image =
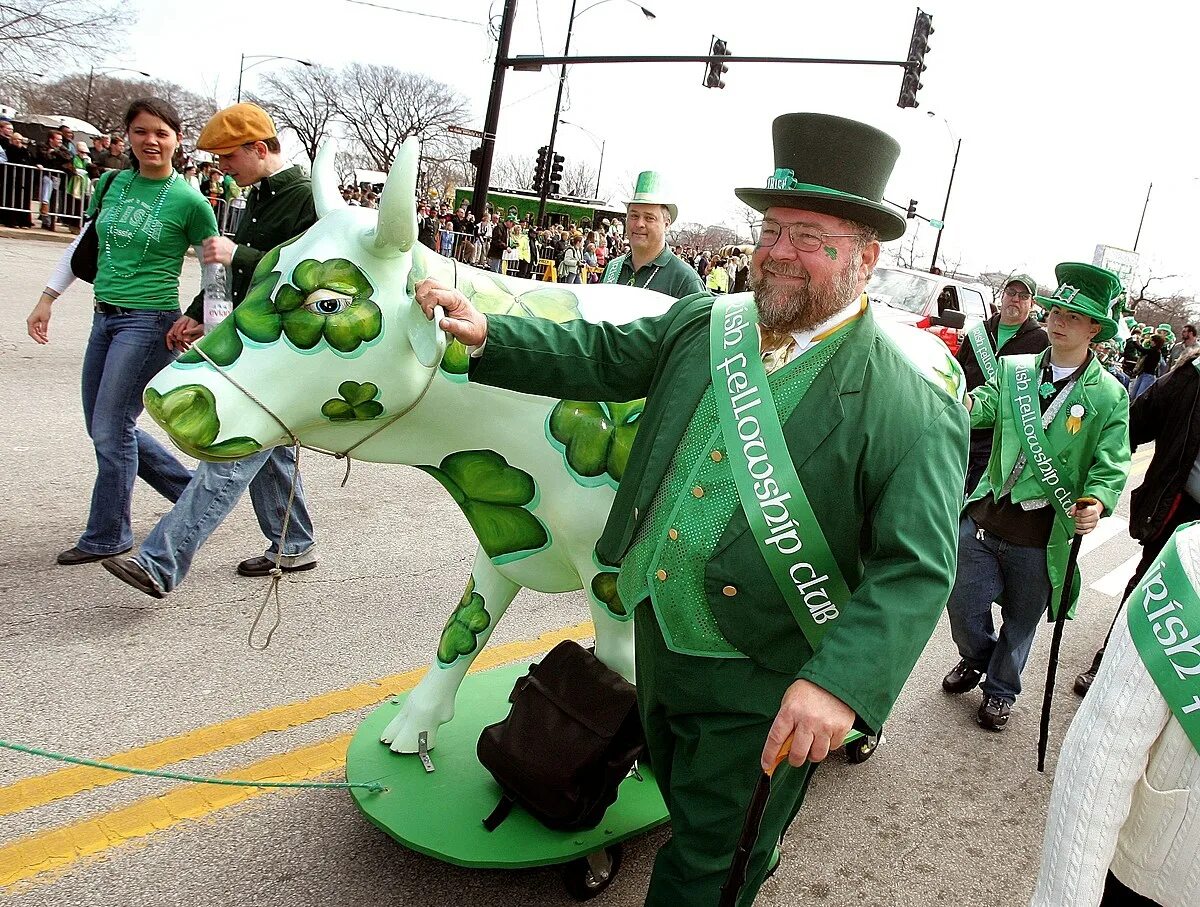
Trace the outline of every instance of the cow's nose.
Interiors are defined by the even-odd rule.
[[[144,395],[147,412],[180,446],[195,449],[206,448],[214,442],[221,429],[214,396],[209,388],[199,385],[186,385],[169,390],[165,395],[152,388],[147,388]]]

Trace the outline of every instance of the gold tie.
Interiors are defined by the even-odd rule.
[[[769,375],[787,363],[790,355],[797,345],[794,337],[788,335],[785,342],[780,345],[763,353],[763,361],[765,372]]]

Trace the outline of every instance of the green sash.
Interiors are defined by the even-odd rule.
[[[1138,653],[1159,690],[1195,748],[1200,752],[1200,601],[1179,560],[1176,548],[1177,531],[1164,548],[1130,597],[1127,607],[1127,617],[1130,633]]]
[[[979,322],[966,333],[972,344],[972,349],[987,381],[991,381],[995,379],[998,373],[998,366],[996,354],[992,349],[990,338],[986,330],[986,322]]]
[[[714,300],[710,326],[710,366],[720,422],[739,499],[755,541],[777,585],[810,645],[815,651],[823,635],[836,620],[851,594],[804,492],[788,450],[773,397],[762,363],[757,329],[757,310],[751,294],[738,294]]]
[[[1074,490],[1065,486],[1054,463],[1052,450],[1047,442],[1042,423],[1042,412],[1039,404],[1038,375],[1035,358],[1031,357],[1026,361],[1010,359],[1013,364],[1013,379],[1009,384],[1011,392],[1010,400],[1019,435],[1028,465],[1032,466],[1036,476],[1047,493],[1048,498],[1068,519],[1075,500]]]
[[[621,269],[627,256],[623,255],[615,258],[609,261],[606,266],[602,276],[602,283],[610,284],[614,284],[618,282]]]

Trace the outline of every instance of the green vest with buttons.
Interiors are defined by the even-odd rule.
[[[617,590],[622,602],[630,609],[649,596],[668,648],[683,654],[719,658],[746,658],[720,631],[704,591],[704,571],[722,533],[740,503],[725,449],[714,392],[710,383],[696,409],[618,576]],[[848,334],[841,332],[767,377],[781,421],[785,422]],[[726,585],[723,593],[734,598],[737,588]]]

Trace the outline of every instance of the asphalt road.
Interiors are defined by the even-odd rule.
[[[277,777],[338,779],[344,737],[388,690],[412,683],[412,676],[375,681],[424,668],[466,580],[474,548],[465,521],[438,484],[418,470],[358,463],[342,489],[342,464],[306,454],[303,471],[320,544],[320,567],[284,582],[282,627],[265,653],[247,647],[247,632],[265,591],[263,581],[237,578],[232,566],[265,545],[245,500],[202,550],[186,585],[162,602],[122,586],[97,566],[57,567],[53,555],[74,543],[83,524],[95,468],[79,402],[79,366],[91,318],[89,288],[79,284],[56,303],[49,347],[36,347],[23,323],[62,245],[0,238],[0,411],[9,414],[0,421],[0,739],[91,758],[148,759],[174,771],[213,776],[250,769]],[[15,907],[204,904],[255,905],[463,903],[493,905],[569,903],[554,869],[468,872],[404,850],[364,820],[343,790],[261,792],[135,777],[62,773],[57,763],[0,749],[0,890]],[[1037,726],[1050,633],[1040,633],[1008,732],[994,736],[975,727],[978,692],[956,699],[943,695],[938,682],[957,657],[943,619],[894,711],[884,747],[860,767],[836,754],[817,774],[777,876],[763,888],[758,904],[828,903],[912,907],[945,903],[998,906],[1026,904],[1036,875],[1054,759],[1043,777],[1034,770]],[[1078,621],[1068,627],[1052,730],[1052,755],[1076,707],[1070,683],[1103,637],[1138,548],[1124,531],[1125,504],[1103,524],[1081,560],[1086,587]],[[538,648],[529,640],[588,619],[582,597],[523,592],[500,624],[489,646],[511,661]],[[639,904],[665,831],[630,841],[623,869],[600,903]],[[135,533],[143,537],[168,504],[141,484],[134,494]],[[198,267],[186,263],[185,291],[198,284]],[[1139,452],[1134,473],[1144,473],[1146,452]]]

